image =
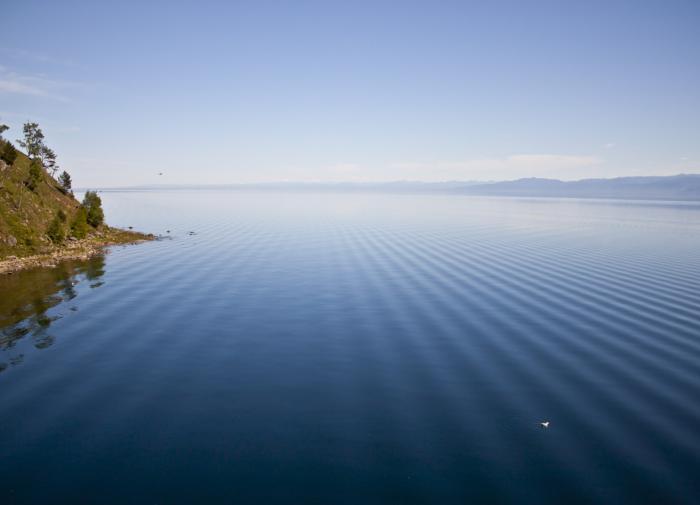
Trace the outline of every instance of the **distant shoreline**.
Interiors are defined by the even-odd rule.
[[[280,182],[225,184],[197,184],[193,185],[159,184],[100,188],[104,192],[133,191],[181,191],[194,190],[265,191],[286,191],[307,192],[312,191],[355,192],[410,194],[444,194],[474,196],[597,199],[700,202],[700,174],[680,174],[671,176],[654,176],[622,177],[606,179],[583,179],[575,181],[563,181],[555,179],[527,178],[500,182],[462,181],[426,182],[412,181],[364,182]]]

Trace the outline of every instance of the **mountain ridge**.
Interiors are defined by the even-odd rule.
[[[544,197],[577,198],[645,199],[654,200],[685,200],[693,201],[700,200],[700,174],[679,174],[670,176],[631,176],[611,178],[583,179],[575,181],[563,181],[556,179],[528,178],[477,185],[461,188],[457,191],[464,194],[499,196]]]
[[[611,199],[700,201],[700,174],[678,174],[669,176],[628,176],[612,178],[595,178],[572,181],[564,181],[557,179],[531,177],[505,181],[453,181],[431,182],[409,181],[365,182],[297,182],[289,181],[257,183],[180,185],[176,184],[164,184],[100,188],[104,191],[169,190],[277,190],[312,191],[319,190],[406,193],[443,193],[483,196],[552,197],[565,198],[592,198]]]

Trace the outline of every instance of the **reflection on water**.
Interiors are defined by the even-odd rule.
[[[104,283],[99,280],[104,273],[105,260],[103,254],[86,261],[69,261],[61,263],[55,268],[39,268],[0,277],[0,291],[3,295],[0,299],[0,372],[22,363],[30,349],[45,349],[54,344],[56,336],[51,333],[52,323],[72,312],[76,312],[78,308],[74,301],[78,295],[77,285],[84,281],[89,283],[91,288],[100,286]],[[62,303],[66,303],[64,311],[51,311]]]

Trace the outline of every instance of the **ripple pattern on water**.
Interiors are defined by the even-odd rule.
[[[0,366],[0,477],[13,502],[186,503],[699,503],[700,429],[700,207],[687,204],[327,193],[259,193],[239,191],[104,192],[107,214],[117,224],[169,235],[171,239],[114,250],[99,262],[0,280]],[[546,418],[552,422],[546,431],[538,423]]]

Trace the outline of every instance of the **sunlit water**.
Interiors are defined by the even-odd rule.
[[[456,503],[700,503],[700,206],[688,204],[333,193],[324,194],[229,191],[103,192],[110,222],[172,237],[166,240],[113,250],[104,258],[0,278],[0,503],[142,504],[279,503],[369,504]]]

